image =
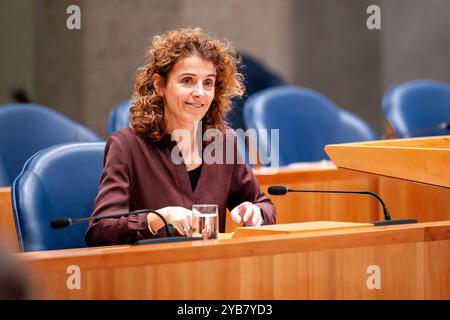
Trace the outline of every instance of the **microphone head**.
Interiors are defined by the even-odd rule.
[[[443,122],[440,124],[440,128],[443,130],[450,130],[450,122]]]
[[[284,195],[289,192],[289,189],[287,187],[283,186],[270,186],[268,189],[268,193],[272,195]]]
[[[70,218],[60,218],[58,219],[52,220],[50,224],[53,229],[57,229],[64,228],[70,225],[71,225],[72,221]]]

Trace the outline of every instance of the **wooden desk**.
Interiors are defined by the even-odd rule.
[[[29,269],[39,298],[52,299],[450,299],[450,221],[383,227],[346,228],[225,240],[219,240],[137,246],[120,246],[25,253],[15,254]],[[81,289],[68,290],[65,284],[69,275],[65,272],[70,265],[80,266]],[[371,275],[372,266],[379,266],[381,289],[369,289],[367,283]]]
[[[379,177],[379,194],[386,200],[392,200],[392,204],[386,202],[395,218],[401,218],[405,217],[416,218],[420,221],[446,220],[450,219],[450,173],[448,169],[450,165],[450,136],[434,136],[428,137],[361,142],[332,145],[328,145],[324,148],[338,168],[344,168],[354,172],[364,172]]]
[[[366,190],[378,193],[382,197],[389,209],[393,218],[416,218],[420,222],[450,220],[450,189],[418,183],[342,169],[325,168],[297,169],[285,168],[279,170],[275,175],[266,173],[255,173],[263,191],[267,192],[268,185],[285,185],[292,188],[356,190]],[[370,197],[361,195],[313,194],[301,194],[297,193],[284,196],[270,196],[277,209],[277,222],[282,224],[289,223],[315,221],[332,221],[367,222],[379,220],[383,218],[381,209],[376,201]],[[11,249],[18,252],[18,245],[11,203],[10,188],[0,188],[0,238],[11,243]],[[231,232],[236,228],[236,224],[227,215],[226,232]]]
[[[17,238],[14,218],[13,213],[11,195],[11,188],[7,187],[2,187],[0,190],[0,238],[3,243],[6,243],[7,247],[14,251],[18,251],[19,247]]]
[[[367,222],[378,220],[379,214],[379,206],[377,201],[368,196],[354,195],[307,193],[291,193],[283,196],[269,196],[277,209],[277,223],[291,223],[296,222],[319,221],[323,220],[328,221]],[[315,168],[311,169],[297,169],[283,168],[278,170],[276,174],[262,173],[256,173],[255,175],[263,191],[267,194],[267,190],[270,185],[284,185],[290,188],[307,189],[315,189],[354,190],[367,190],[376,192],[378,187],[378,178],[375,176],[364,175],[346,170],[340,170],[335,168],[319,169]]]
[[[266,235],[288,234],[297,233],[302,233],[314,231],[316,232],[318,231],[344,229],[362,228],[373,227],[373,224],[367,223],[354,223],[342,222],[320,221],[316,221],[312,222],[296,223],[285,224],[281,224],[267,225],[256,227],[239,227],[232,233],[230,238],[236,239],[246,237]]]
[[[450,220],[450,189],[443,187],[408,181],[395,178],[376,175],[345,169],[319,169],[305,170],[285,168],[278,171],[275,175],[258,173],[254,174],[261,185],[262,190],[266,192],[270,185],[284,185],[290,188],[307,189],[363,190],[375,192],[384,200],[391,214],[393,219],[408,218],[415,218],[420,222]],[[326,220],[330,221],[369,222],[383,219],[382,209],[376,200],[369,196],[361,195],[291,193],[284,196],[270,196],[277,209],[277,223],[288,223]]]

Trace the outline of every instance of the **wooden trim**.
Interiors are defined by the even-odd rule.
[[[57,272],[61,270],[60,264],[66,265],[75,264],[91,269],[110,267],[119,267],[173,263],[207,260],[239,258],[298,252],[308,252],[312,251],[387,245],[402,243],[444,240],[450,240],[450,221],[434,222],[400,226],[376,227],[357,229],[345,229],[314,231],[301,233],[250,237],[239,239],[202,241],[148,245],[142,246],[117,246],[33,252],[19,253],[15,255],[21,261],[44,267],[48,271]]]
[[[0,233],[1,241],[5,243],[12,250],[16,252],[19,250],[18,240],[17,238],[16,227],[13,212],[12,206],[11,189],[10,187],[0,188]]]
[[[387,139],[394,139],[398,138],[395,133],[393,129],[393,127],[390,122],[386,119],[384,122],[385,126]]]

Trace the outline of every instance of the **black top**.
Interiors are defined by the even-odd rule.
[[[201,172],[202,165],[200,165],[200,166],[192,170],[188,171],[189,176],[192,189],[194,192],[197,185]]]

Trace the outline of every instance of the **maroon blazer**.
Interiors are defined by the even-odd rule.
[[[157,209],[169,206],[180,206],[191,210],[193,204],[217,204],[219,212],[219,232],[225,232],[226,209],[232,210],[236,206],[245,201],[250,201],[261,208],[264,224],[274,224],[276,217],[274,206],[261,190],[251,168],[245,164],[239,164],[236,143],[234,145],[234,164],[209,164],[203,161],[200,177],[193,193],[185,163],[177,164],[173,162],[171,156],[172,152],[177,146],[176,142],[171,140],[171,136],[166,134],[160,142],[152,142],[137,135],[129,127],[113,134],[106,143],[104,159],[104,166],[100,181],[100,188],[95,201],[93,217],[117,213],[123,213],[140,209]],[[89,246],[133,243],[138,240],[165,235],[163,227],[156,235],[152,235],[148,229],[147,214],[136,214],[116,219],[103,219],[96,222],[91,222],[85,236],[85,241]]]

